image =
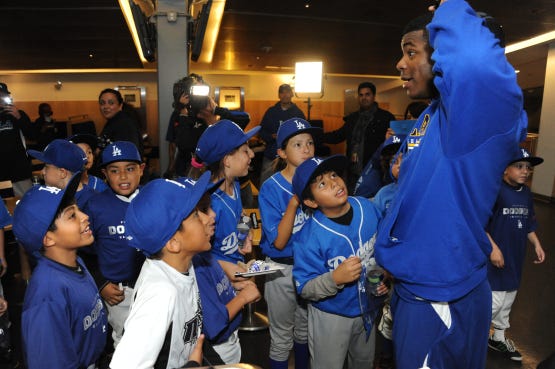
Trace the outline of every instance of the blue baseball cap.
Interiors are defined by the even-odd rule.
[[[293,191],[302,203],[303,199],[302,194],[312,179],[320,174],[330,170],[332,170],[341,175],[344,169],[347,167],[348,161],[346,157],[342,155],[334,155],[327,158],[315,157],[308,159],[298,166],[293,177],[292,182]]]
[[[109,164],[115,162],[128,161],[142,163],[141,157],[139,152],[136,146],[132,142],[126,141],[117,141],[110,144],[104,148],[101,155],[102,157],[101,166],[104,167]]]
[[[68,170],[73,173],[81,171],[87,162],[86,154],[77,146],[73,143],[63,139],[55,139],[47,145],[44,151],[31,150],[27,150],[27,153],[31,156],[45,163]]]
[[[508,165],[509,165],[516,162],[523,161],[529,162],[531,166],[535,166],[540,164],[543,163],[544,159],[540,157],[531,156],[529,152],[525,149],[519,147],[515,152],[513,156],[513,158]]]
[[[22,245],[28,253],[35,255],[43,246],[43,239],[47,232],[49,227],[55,220],[56,215],[59,210],[65,208],[74,202],[74,197],[81,179],[81,172],[77,172],[72,177],[65,189],[60,189],[56,187],[46,186],[35,186],[28,190],[15,207],[13,219],[13,231],[16,238]]]
[[[318,127],[312,127],[309,122],[304,119],[300,118],[292,118],[283,122],[280,126],[277,132],[277,137],[276,141],[277,145],[277,148],[284,148],[283,145],[286,140],[298,134],[304,133],[308,133],[312,135],[315,140],[318,136],[322,134],[322,129]]]
[[[83,133],[79,134],[76,134],[69,137],[68,140],[74,144],[83,143],[87,144],[94,151],[98,146],[98,140],[97,136],[90,134]]]
[[[261,127],[258,126],[245,133],[237,124],[229,120],[221,120],[207,128],[199,138],[195,152],[197,157],[206,164],[210,165],[219,161],[234,149],[240,146],[246,142],[252,137],[257,134]]]
[[[195,208],[198,202],[212,185],[210,181],[210,171],[206,171],[196,182],[188,178],[188,185],[184,185],[178,181],[165,179],[156,179],[147,183],[129,205],[125,216],[126,236],[129,246],[140,250],[148,257],[160,251],[176,232],[182,222]]]
[[[399,150],[398,149],[402,144],[406,138],[406,135],[394,134],[396,135],[392,135],[387,139],[385,140],[380,151],[381,154],[386,148],[391,149],[396,147],[393,145],[397,145],[397,149],[395,151]]]

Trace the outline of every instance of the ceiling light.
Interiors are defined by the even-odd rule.
[[[544,43],[546,43],[555,39],[555,30],[547,33],[536,36],[529,39],[506,46],[505,51],[506,54],[526,48]]]

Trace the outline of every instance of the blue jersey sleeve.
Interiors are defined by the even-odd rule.
[[[5,205],[2,200],[2,204],[0,206],[0,228],[3,228],[11,224],[12,224],[12,218],[9,213]]]
[[[78,359],[78,354],[72,342],[70,319],[66,305],[58,302],[50,301],[43,301],[42,303],[36,304],[23,312],[22,317],[22,334],[27,365],[28,369],[59,368],[77,368],[81,366]]]
[[[483,25],[483,21],[464,0],[450,0],[441,4],[435,13],[433,20],[428,26],[430,43],[434,51],[432,55],[434,79],[434,83],[441,96],[441,111],[445,116],[441,127],[442,147],[447,156],[458,156],[470,152],[493,136],[507,133],[515,128],[515,122],[520,121],[520,129],[515,132],[523,138],[528,119],[522,109],[523,99],[521,90],[517,83],[515,71],[504,55],[504,50],[489,29]]]

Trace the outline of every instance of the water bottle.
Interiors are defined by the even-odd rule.
[[[377,290],[383,279],[384,275],[384,271],[379,265],[374,265],[369,268],[366,275],[367,285],[367,291],[375,296],[380,296]]]
[[[249,216],[243,215],[240,220],[237,226],[237,230],[238,246],[242,249],[244,245],[250,230],[251,226],[251,219]]]

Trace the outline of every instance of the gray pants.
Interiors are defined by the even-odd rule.
[[[268,316],[270,324],[269,330],[271,339],[269,355],[271,359],[278,361],[287,361],[294,342],[303,344],[307,342],[308,331],[307,312],[306,305],[301,301],[299,305],[299,298],[296,293],[292,275],[292,265],[280,264],[284,269],[272,274],[267,275],[266,279],[264,296],[268,307]]]
[[[346,357],[349,369],[366,369],[372,368],[375,349],[375,325],[372,329],[370,337],[366,341],[366,332],[364,328],[362,317],[350,318],[324,312],[310,305],[308,307],[308,325],[309,335],[308,340],[311,359],[311,369],[342,369]]]

